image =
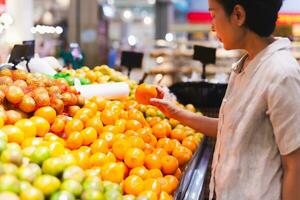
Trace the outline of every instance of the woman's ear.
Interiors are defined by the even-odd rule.
[[[244,8],[240,5],[239,4],[235,6],[232,13],[232,18],[237,26],[241,26],[240,27],[244,25],[246,20],[246,12]]]

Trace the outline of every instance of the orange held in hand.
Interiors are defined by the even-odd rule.
[[[150,104],[150,99],[152,98],[156,98],[158,94],[155,86],[143,83],[143,84],[137,86],[135,93],[135,96],[138,103],[148,105]]]

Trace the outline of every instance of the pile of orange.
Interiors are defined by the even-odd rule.
[[[182,171],[196,149],[202,137],[201,133],[196,133],[193,129],[183,126],[177,120],[167,118],[156,108],[149,104],[149,99],[157,97],[157,92],[154,86],[144,84],[137,88],[136,95],[138,103],[134,100],[112,101],[97,97],[90,98],[82,107],[73,107],[67,115],[57,115],[56,110],[49,106],[39,108],[30,119],[23,119],[18,121],[13,125],[2,124],[0,128],[8,136],[8,142],[14,142],[21,145],[25,155],[29,155],[33,148],[40,146],[45,146],[49,148],[51,157],[64,157],[70,164],[75,164],[98,176],[103,180],[111,181],[120,184],[126,194],[137,196],[145,196],[151,199],[172,199],[172,195],[179,183]]]
[[[139,104],[132,100],[122,101],[109,101],[98,97],[94,97],[88,101],[84,107],[77,111],[72,119],[66,122],[64,131],[66,138],[66,147],[71,150],[77,161],[77,164],[86,169],[98,169],[97,175],[103,180],[115,182],[121,184],[126,194],[147,196],[151,199],[171,199],[171,196],[178,186],[182,170],[186,163],[191,159],[192,155],[201,139],[201,134],[189,128],[179,124],[176,120],[164,118],[158,110],[152,106]]]

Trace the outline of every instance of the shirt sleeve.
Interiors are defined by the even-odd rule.
[[[269,114],[270,120],[272,124],[274,132],[276,142],[280,151],[281,155],[286,155],[291,153],[296,150],[300,147],[300,77],[299,73],[296,75],[287,76],[277,83],[273,83],[270,87],[267,97],[268,109],[267,114]]]

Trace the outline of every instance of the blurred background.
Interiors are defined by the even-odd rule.
[[[69,51],[77,58],[77,62],[73,63],[73,68],[84,66],[92,68],[98,65],[105,64],[112,68],[120,69],[120,58],[121,52],[126,50],[144,53],[142,68],[134,70],[132,74],[132,79],[140,79],[141,71],[149,73],[148,82],[162,81],[166,86],[178,81],[195,80],[200,79],[201,63],[192,59],[194,45],[204,45],[217,48],[217,59],[216,64],[207,66],[207,75],[220,81],[224,80],[230,71],[231,63],[238,59],[242,53],[238,51],[224,51],[222,46],[211,31],[210,16],[208,9],[207,0],[83,0],[0,0],[0,63],[6,63],[13,45],[21,43],[25,40],[35,40],[35,53],[40,57],[52,56],[58,59],[62,66],[70,66],[67,56]],[[278,24],[274,35],[289,37],[293,42],[293,51],[297,59],[300,59],[300,47],[299,43],[300,37],[300,1],[290,0],[285,0],[279,17]]]

